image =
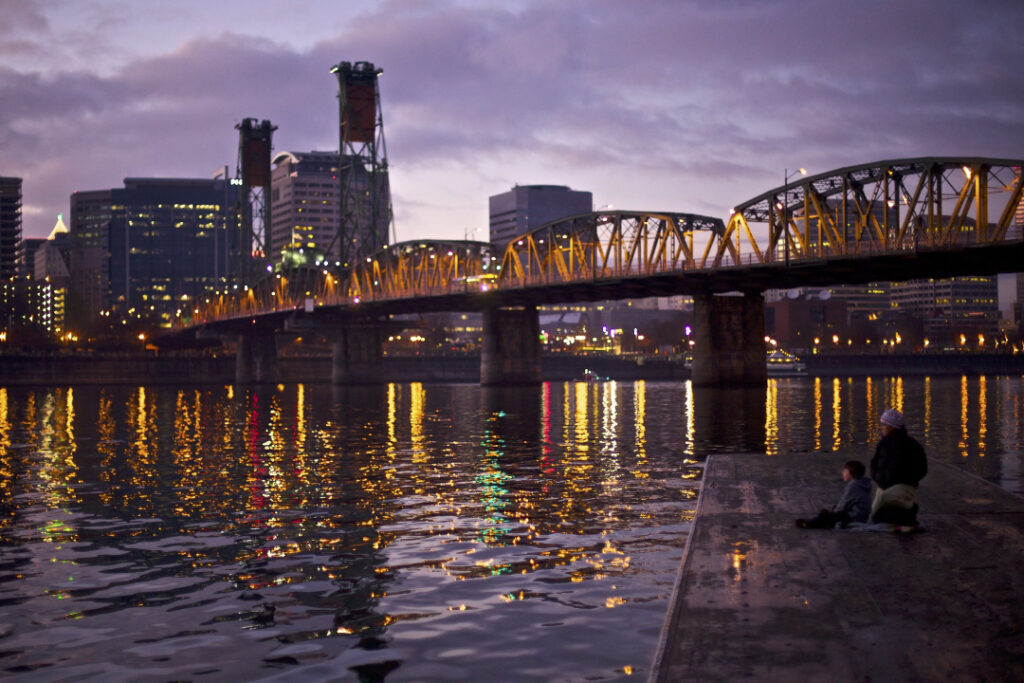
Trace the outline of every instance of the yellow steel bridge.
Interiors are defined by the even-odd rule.
[[[1016,271],[1024,267],[1024,236],[1021,224],[1021,160],[978,158],[919,158],[881,161],[799,178],[735,206],[727,220],[686,213],[639,211],[600,211],[561,219],[524,234],[501,249],[485,242],[420,240],[388,245],[342,276],[326,268],[270,276],[253,286],[210,294],[193,309],[181,312],[178,328],[252,321],[303,312],[311,314],[391,313],[430,310],[469,310],[512,305],[775,288]]]

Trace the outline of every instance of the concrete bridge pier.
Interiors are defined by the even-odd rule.
[[[694,385],[713,386],[766,384],[767,378],[764,332],[764,298],[761,292],[747,292],[741,296],[702,294],[694,295],[694,356],[692,365],[691,380]]]
[[[332,333],[333,343],[332,366],[332,384],[346,386],[384,384],[382,336],[381,327],[378,323],[357,323],[338,327]]]
[[[541,367],[541,344],[539,336],[539,319],[536,307],[531,305],[518,308],[488,308],[483,311],[483,345],[481,357],[481,384],[485,386],[504,386],[540,384],[542,380]]]
[[[277,362],[277,350],[276,337],[272,332],[258,335],[241,335],[237,336],[235,379],[235,385],[262,384],[277,384],[279,380]]]

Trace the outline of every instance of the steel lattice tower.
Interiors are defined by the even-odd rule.
[[[233,276],[237,283],[252,284],[263,275],[268,257],[270,220],[270,198],[272,134],[277,128],[268,120],[259,121],[254,118],[247,118],[235,127],[239,132],[239,148],[236,181],[241,181],[240,204],[240,232],[238,240],[233,246]]]
[[[350,267],[358,260],[375,252],[389,243],[389,234],[392,230],[392,212],[378,80],[382,71],[369,62],[341,62],[330,69],[338,78],[339,120],[339,149],[340,217],[338,230],[327,250],[328,254],[341,262],[344,268]]]

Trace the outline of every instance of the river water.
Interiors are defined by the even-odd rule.
[[[226,679],[396,681],[467,680],[616,680],[647,675],[695,506],[703,460],[713,452],[823,452],[822,457],[868,458],[879,435],[876,418],[886,406],[899,407],[933,459],[948,461],[1020,494],[1024,450],[1024,377],[781,379],[760,390],[696,390],[687,383],[549,383],[534,389],[498,390],[469,385],[395,384],[370,390],[295,384],[251,391],[215,386],[0,387],[0,676],[17,680],[139,680]]]

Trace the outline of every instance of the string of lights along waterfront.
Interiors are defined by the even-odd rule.
[[[1024,376],[956,376],[928,378],[786,378],[757,389],[717,390],[670,382],[549,383],[523,390],[417,383],[358,389],[292,384],[244,391],[227,386],[0,387],[0,672],[6,680],[149,677],[155,680],[296,677],[306,680],[614,680],[647,676],[679,560],[692,522],[704,459],[712,452],[745,452],[762,458],[793,451],[820,452],[822,457],[867,459],[878,435],[877,416],[888,405],[900,409],[931,455],[1020,494],[1024,448]]]

